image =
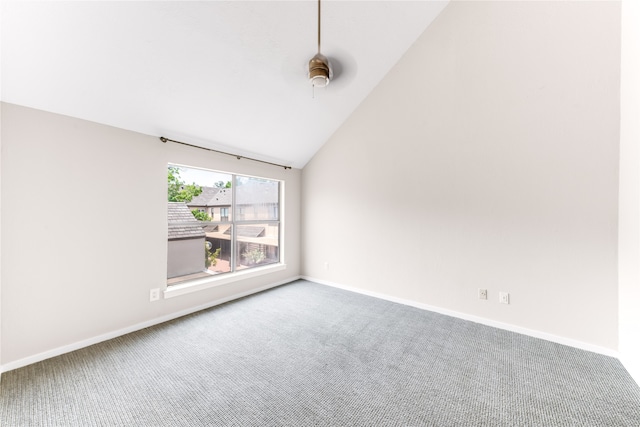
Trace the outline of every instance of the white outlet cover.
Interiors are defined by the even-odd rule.
[[[499,302],[505,304],[509,304],[509,293],[505,292],[500,292],[499,295]]]

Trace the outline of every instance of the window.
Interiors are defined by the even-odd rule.
[[[231,174],[182,166],[168,165],[168,251],[167,284],[172,285],[190,280],[234,272],[280,262],[280,182],[275,180]]]

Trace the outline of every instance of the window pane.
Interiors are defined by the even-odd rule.
[[[239,216],[235,219],[241,221],[266,220],[279,220],[279,182],[275,181],[257,178],[241,176],[236,176],[236,208]]]
[[[236,240],[237,244],[236,261],[236,270],[244,269],[279,262],[279,225],[276,223],[260,223],[262,224],[237,225],[237,233]]]
[[[231,220],[232,193],[231,184],[233,180],[232,175],[208,170],[168,164],[168,240],[167,283],[171,284],[221,273],[231,271],[230,260],[231,251],[230,234],[224,238],[224,232],[230,225],[219,231],[223,223]]]
[[[208,270],[211,273],[217,274],[231,271],[231,241],[232,225],[228,224],[218,224],[205,228],[207,244],[210,253],[208,254],[209,260]]]

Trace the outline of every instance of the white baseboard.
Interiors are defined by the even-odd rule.
[[[187,315],[218,305],[253,294],[260,292],[300,279],[299,275],[294,277],[247,291],[238,293],[197,306],[177,312],[166,315],[114,331],[67,345],[63,346],[15,361],[0,366],[0,374],[67,353],[136,331],[159,324]]]
[[[530,336],[613,357],[620,359],[623,364],[635,381],[640,385],[640,366],[631,361],[620,357],[618,352],[607,348],[542,332],[455,311],[375,292],[365,290],[306,276],[296,276],[291,278],[247,291],[235,294],[194,307],[170,314],[71,344],[60,347],[15,361],[0,366],[0,374],[92,345],[187,315],[218,305],[291,282],[302,278],[309,281],[385,300],[454,317],[497,328]]]
[[[618,352],[611,349],[539,331],[525,328],[514,325],[496,321],[477,316],[438,307],[410,300],[400,298],[380,293],[368,291],[307,276],[302,276],[303,279],[320,284],[326,285],[361,294],[409,306],[442,314],[509,331],[537,338],[604,355],[619,358]]]

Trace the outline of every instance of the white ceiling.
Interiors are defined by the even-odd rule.
[[[6,1],[2,3],[2,46],[1,93],[3,101],[76,117],[152,135],[162,136],[198,145],[302,168],[347,118],[447,4],[447,1],[354,1],[330,0],[322,2],[322,53],[341,62],[343,72],[325,89],[316,90],[315,99],[306,78],[306,65],[317,49],[317,3],[313,1],[107,1],[41,1]]]

